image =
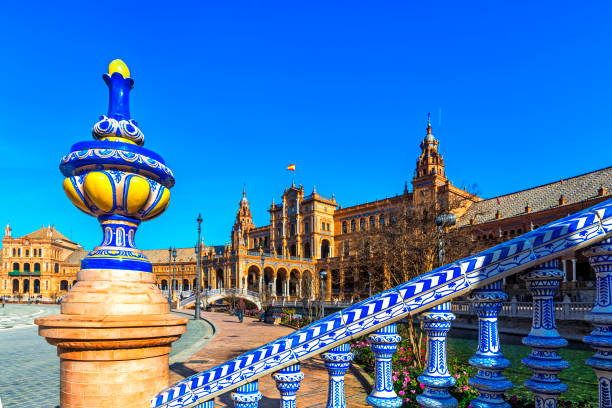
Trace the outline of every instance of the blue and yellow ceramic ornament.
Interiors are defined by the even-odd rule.
[[[109,66],[108,74],[104,74],[103,78],[109,89],[109,107],[107,116],[102,116],[92,129],[93,141],[76,143],[61,161],[60,170],[66,178],[63,183],[65,193],[75,206],[87,214],[97,217],[102,227],[104,235],[103,242],[85,257],[81,264],[82,269],[118,269],[151,272],[152,267],[145,255],[135,247],[134,238],[138,225],[161,214],[168,207],[170,195],[169,190],[174,184],[173,174],[159,155],[142,147],[145,138],[136,122],[130,117],[129,104],[129,94],[134,84],[126,64],[120,60],[113,60]]]

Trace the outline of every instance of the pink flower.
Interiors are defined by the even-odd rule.
[[[392,379],[394,380],[392,381],[397,381],[398,379],[399,378],[395,375],[393,375]]]
[[[416,392],[413,388],[411,391],[410,389],[411,393],[415,394],[414,393]]]
[[[399,395],[404,396],[405,394],[406,393],[402,390],[400,390],[399,393]]]
[[[454,377],[458,379],[460,378],[460,375],[459,374],[455,374]]]
[[[411,352],[412,350],[412,348],[408,348],[407,351]]]
[[[425,385],[422,383],[420,383],[420,387],[421,389],[425,389]]]
[[[462,390],[463,389],[465,391],[469,390],[468,389],[468,387],[467,386],[463,386]]]
[[[410,398],[408,397],[404,400],[407,402],[411,401],[410,400]]]
[[[406,382],[410,382],[410,380],[411,380],[409,376],[407,377],[406,378]]]

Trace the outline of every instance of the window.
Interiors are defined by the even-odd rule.
[[[29,257],[29,249],[26,249],[25,252],[25,256],[28,257]]]
[[[326,230],[325,225],[324,221],[323,223],[322,221],[321,226],[322,231],[325,231]]]
[[[290,230],[291,236],[294,236],[295,234],[295,224],[291,224]]]
[[[355,220],[351,220],[351,232],[355,232],[356,228],[356,222]]]
[[[33,257],[36,257],[37,255],[37,249],[33,249]]]
[[[309,222],[306,221],[304,224],[304,231],[305,233],[309,233]]]
[[[18,248],[18,257],[21,257],[21,248]]]
[[[346,234],[347,232],[347,223],[345,220],[342,224],[342,233]]]
[[[327,230],[330,231],[331,231],[330,227],[330,223],[327,223]]]
[[[13,272],[19,272],[20,268],[20,267],[19,263],[13,263]]]
[[[42,257],[43,256],[43,252],[42,248],[40,249],[39,250],[39,257]]]
[[[55,273],[59,273],[59,265],[60,264],[56,263],[54,265],[54,271]]]
[[[360,220],[360,230],[365,230],[365,220],[366,219],[362,218]]]
[[[379,220],[379,224],[382,228],[385,224],[385,217],[383,213],[382,216],[381,214]]]
[[[16,255],[16,250],[14,247],[12,250],[12,256],[15,257]]]
[[[374,216],[370,216],[369,218],[369,222],[370,228],[374,228],[375,226],[375,220]]]

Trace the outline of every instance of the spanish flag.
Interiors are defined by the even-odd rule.
[[[295,164],[290,164],[287,168],[288,171],[292,171],[295,172]]]

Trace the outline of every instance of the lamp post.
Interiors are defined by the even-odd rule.
[[[176,260],[177,252],[175,246],[172,250],[172,255],[173,259],[172,266],[172,273],[173,281],[172,279],[173,285],[176,278]],[[178,290],[178,286],[177,284],[177,288]]]
[[[197,219],[198,227],[198,242],[196,246],[197,266],[197,270],[195,294],[196,309],[195,310],[195,318],[197,321],[200,317],[200,284],[201,262],[201,254],[202,250],[201,239],[201,223],[202,221],[201,214],[199,214]]]
[[[438,228],[438,231],[440,235],[439,239],[438,248],[439,266],[444,265],[445,260],[444,237],[443,239],[446,229],[456,224],[456,216],[450,213],[445,213],[440,215],[436,218],[435,222]]]
[[[327,271],[325,270],[321,270],[320,273],[320,278],[321,276],[320,282],[321,302],[321,318],[324,318],[324,301],[325,297],[324,288],[324,281],[326,277],[327,273]]]
[[[168,282],[168,288],[167,286],[168,292],[168,302],[170,310],[171,310],[172,302],[172,278],[171,274],[172,270],[172,261],[171,257],[172,253],[172,249],[171,245],[168,249],[169,257]]]

